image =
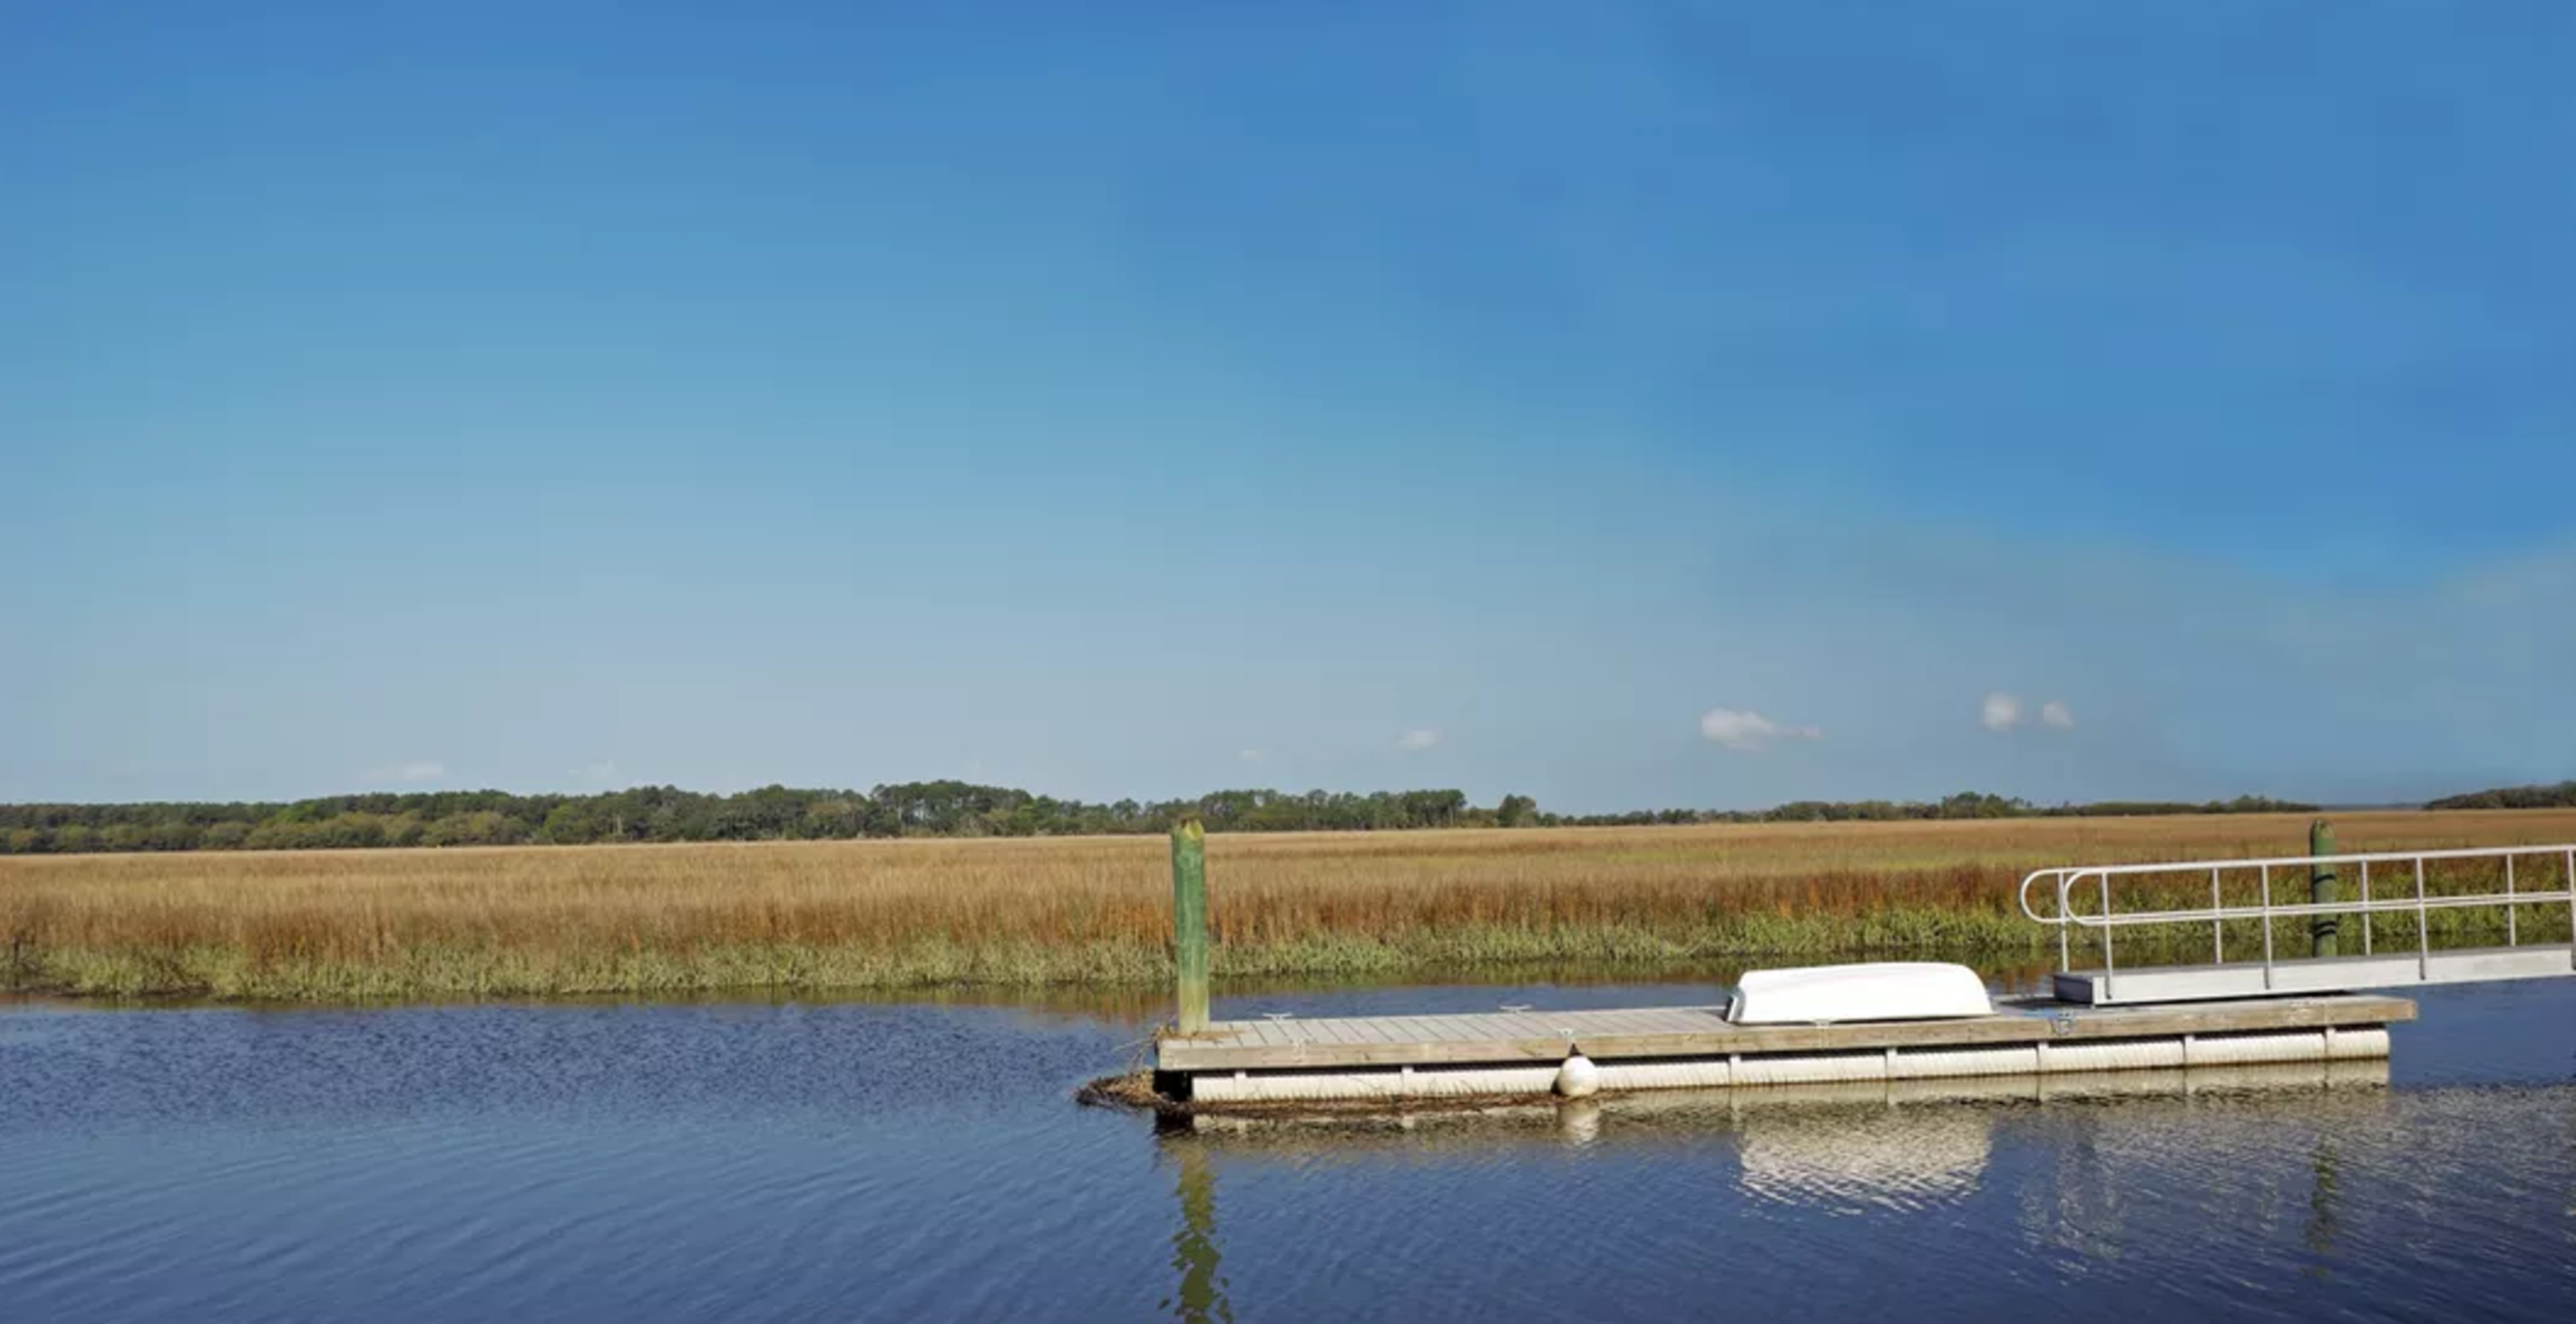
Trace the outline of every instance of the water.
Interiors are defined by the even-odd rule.
[[[2435,991],[2398,1040],[2387,1083],[2164,1090],[2137,1097],[1898,1104],[1652,1096],[1514,1115],[1160,1134],[1145,1117],[1072,1106],[1075,1085],[1129,1060],[1147,1008],[900,1003],[460,1006],[375,1010],[0,1010],[0,1316],[11,1320],[1326,1318],[2002,1318],[2573,1318],[2576,1302],[2576,982]],[[1266,992],[1234,999],[1219,1015],[1711,1002],[1713,987],[1491,986]]]

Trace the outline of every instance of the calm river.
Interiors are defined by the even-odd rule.
[[[1149,1008],[880,1003],[452,1006],[375,1010],[0,1008],[0,1318],[11,1320],[1415,1319],[2214,1318],[2576,1320],[2576,982],[2437,991],[2381,1076],[2160,1087],[2130,1097],[1918,1102],[1645,1097],[1497,1118],[1159,1135],[1149,1118],[1074,1106],[1077,1084],[1127,1062]],[[1218,1015],[1708,1003],[1711,985],[1349,989],[1222,998]]]

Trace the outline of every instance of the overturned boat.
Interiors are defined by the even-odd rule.
[[[1726,1021],[1740,1025],[1778,1025],[1944,1019],[1989,1016],[1995,1012],[1982,979],[1965,965],[1933,962],[1879,962],[1747,972],[1740,981],[1726,1012]]]

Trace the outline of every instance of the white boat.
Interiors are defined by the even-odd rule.
[[[1742,977],[1725,1017],[1731,1023],[1748,1025],[1939,1019],[1992,1015],[1993,1009],[1983,981],[1967,966],[1931,962],[1883,962],[1748,972]]]

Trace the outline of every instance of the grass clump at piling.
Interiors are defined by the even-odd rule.
[[[98,995],[312,1000],[1000,986],[1146,986],[1171,979],[1169,855],[1158,838],[1079,838],[26,857],[0,858],[0,990]],[[2303,816],[1499,830],[1212,837],[1208,845],[1215,975],[1433,977],[1446,970],[1507,965],[1637,966],[1862,952],[2054,956],[2054,935],[2021,919],[2012,890],[2026,870],[2062,863],[2297,854],[2306,842]],[[2540,842],[2576,837],[2576,812],[2362,814],[2337,819],[2346,850]],[[2436,911],[2436,942],[2501,929],[2500,914]],[[2118,906],[2195,902],[2189,879],[2159,892],[2123,885]],[[2565,933],[2563,906],[2524,911],[2522,935]],[[2413,917],[2381,915],[2374,933],[2383,946],[2412,945]],[[2252,924],[2230,925],[2230,956],[2260,950]],[[2468,890],[2479,879],[2441,874],[2434,890]],[[2173,935],[2186,960],[2207,929]],[[2275,940],[2304,945],[2304,931],[2284,921]]]

